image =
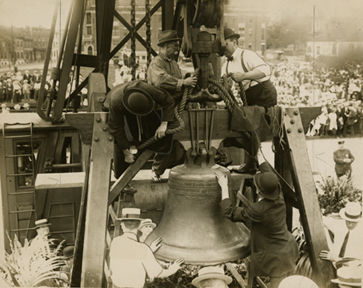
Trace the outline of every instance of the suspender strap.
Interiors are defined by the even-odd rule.
[[[242,50],[241,57],[241,61],[242,67],[245,73],[248,72],[247,66],[246,68],[244,61],[243,60],[243,55],[245,50]]]

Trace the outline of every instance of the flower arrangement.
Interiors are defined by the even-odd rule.
[[[323,178],[321,183],[319,184],[321,189],[323,193],[318,195],[319,204],[321,209],[324,216],[328,215],[332,213],[339,213],[340,209],[344,208],[347,202],[357,202],[361,203],[362,199],[362,190],[358,189],[354,187],[351,179],[345,176],[338,179],[328,176],[327,178]]]
[[[37,237],[31,240],[31,244],[26,238],[23,247],[15,234],[13,242],[8,235],[10,243],[11,253],[5,255],[5,260],[0,265],[0,272],[4,281],[3,285],[7,284],[10,287],[35,287],[39,286],[56,287],[69,287],[68,278],[60,272],[60,267],[64,265],[63,258],[58,255],[62,248],[63,241],[54,249],[49,249],[50,246],[54,244],[52,239]]]

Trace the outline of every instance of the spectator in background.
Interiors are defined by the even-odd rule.
[[[32,80],[34,91],[34,100],[36,100],[37,101],[39,97],[39,93],[41,82],[41,76],[36,69],[34,72],[34,75],[32,76]]]
[[[31,100],[30,99],[30,93],[31,85],[29,84],[27,79],[24,79],[23,81],[22,92],[24,96],[24,100],[27,101]]]
[[[335,136],[336,138],[337,128],[338,128],[337,123],[337,117],[336,110],[335,108],[327,110],[329,111],[328,117],[329,121],[329,125],[328,130],[334,138]]]
[[[346,175],[350,178],[352,173],[352,169],[351,165],[354,161],[355,159],[350,150],[344,148],[344,145],[345,141],[341,140],[342,141],[338,141],[339,147],[339,149],[334,152],[333,157],[335,164],[335,171],[338,179],[339,178],[343,176]]]

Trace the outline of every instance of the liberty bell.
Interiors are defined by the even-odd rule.
[[[184,258],[185,264],[204,265],[211,265],[240,259],[248,256],[250,252],[250,233],[244,224],[232,222],[224,216],[220,205],[221,199],[221,190],[214,172],[218,170],[225,174],[231,175],[229,170],[213,162],[216,150],[213,146],[209,152],[202,147],[198,156],[190,149],[187,153],[187,160],[185,164],[174,167],[170,171],[168,184],[169,188],[166,205],[162,219],[158,226],[148,237],[144,243],[150,245],[157,237],[162,237],[162,245],[155,253],[156,258],[166,261],[173,261],[178,258]]]

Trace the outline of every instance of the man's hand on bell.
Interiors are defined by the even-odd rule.
[[[184,86],[190,87],[194,87],[196,85],[197,81],[197,77],[194,75],[194,76],[186,78],[183,82]]]
[[[135,157],[131,152],[129,149],[127,149],[123,150],[123,151],[125,158],[125,162],[128,163],[134,163],[135,159]]]
[[[167,129],[167,123],[166,121],[162,121],[160,125],[156,131],[154,137],[156,138],[154,139],[159,139],[165,136],[165,132]]]

